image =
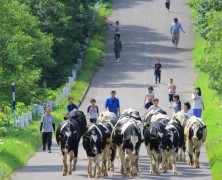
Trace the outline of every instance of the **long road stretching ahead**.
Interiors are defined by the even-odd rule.
[[[80,109],[86,112],[89,102],[92,97],[96,98],[100,111],[104,111],[104,103],[111,90],[115,89],[117,92],[117,97],[120,98],[121,109],[132,107],[139,110],[141,114],[144,112],[143,105],[144,94],[148,85],[153,85],[155,94],[160,100],[160,104],[170,115],[172,110],[168,108],[167,93],[167,86],[169,78],[173,78],[177,88],[177,92],[181,97],[182,101],[189,100],[191,103],[191,94],[193,90],[193,86],[196,76],[194,72],[192,60],[192,47],[194,40],[192,22],[190,18],[190,9],[186,4],[187,0],[172,1],[171,6],[171,11],[169,14],[164,6],[164,0],[113,0],[113,14],[108,20],[114,24],[115,20],[120,20],[121,30],[121,36],[123,47],[120,64],[116,64],[114,60],[113,45],[113,28],[111,25],[107,38],[107,49],[104,61],[104,67],[98,72],[94,78],[88,93]],[[62,158],[60,150],[54,141],[52,153],[42,152],[41,147],[37,152],[29,161],[25,167],[11,175],[11,179],[16,180],[50,180],[48,179],[58,180],[62,179],[67,180],[76,179],[80,180],[87,179],[87,156],[81,144],[79,148],[79,160],[77,164],[77,170],[70,176],[62,177]],[[200,180],[207,180],[212,179],[211,172],[209,167],[205,149],[203,147],[200,157],[200,169],[195,169],[184,163],[177,162],[178,171],[178,175],[173,175],[171,171],[166,174],[163,173],[159,176],[149,174],[149,159],[146,152],[144,144],[142,144],[140,154],[139,165],[140,171],[135,179],[154,179],[181,180],[185,179]],[[177,17],[182,24],[186,34],[181,34],[179,49],[175,49],[171,43],[170,26],[174,17]],[[154,73],[153,68],[156,58],[160,58],[163,66],[161,85],[154,85]],[[102,177],[102,179],[128,179],[121,176],[118,172],[118,166],[119,160],[115,159],[115,173],[109,173],[109,177]]]

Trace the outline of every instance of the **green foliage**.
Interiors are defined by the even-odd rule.
[[[17,96],[18,101],[22,101],[26,104],[29,104],[31,100],[38,99],[39,92],[38,83],[42,75],[41,73],[43,69],[55,65],[55,63],[51,57],[52,52],[51,50],[52,42],[52,38],[49,36],[47,36],[39,30],[39,22],[37,18],[31,15],[30,9],[27,6],[20,4],[16,1],[4,0],[0,0],[0,22],[1,26],[0,31],[1,36],[0,39],[0,80],[0,91],[1,95],[0,100],[8,102],[11,100],[11,83],[14,82],[16,83]]]
[[[40,121],[33,121],[28,127],[21,129],[14,128],[10,127],[6,127],[7,131],[3,138],[0,137],[0,173],[0,179],[5,177],[7,178],[12,172],[21,167],[24,166],[30,156],[32,156],[35,152],[37,147],[41,146],[41,136],[39,130]],[[102,64],[101,59],[103,55],[103,51],[105,50],[105,40],[106,30],[105,25],[102,18],[100,16],[96,18],[96,24],[101,24],[101,30],[92,37],[89,42],[89,47],[86,52],[86,55],[82,70],[79,75],[76,82],[73,85],[70,95],[74,97],[76,105],[77,104],[81,103],[84,93],[88,86],[91,81],[94,74]],[[63,120],[64,115],[66,114],[66,110],[67,100],[63,100],[52,114],[55,116],[56,121],[56,125]],[[56,95],[56,91],[49,91],[47,95],[52,96]],[[22,109],[25,105],[21,103],[18,107]],[[6,131],[0,129],[0,133],[3,131],[3,133]],[[15,146],[16,148],[16,154],[15,151]]]
[[[213,179],[218,180],[222,178],[222,161],[221,157],[222,149],[222,140],[221,135],[222,121],[221,123],[222,115],[222,109],[221,98],[217,95],[217,91],[211,89],[208,85],[212,83],[211,77],[207,74],[200,71],[198,75],[197,81],[194,85],[200,87],[204,90],[203,92],[206,110],[203,112],[204,118],[204,122],[206,123],[208,132],[207,137],[206,145],[208,158],[210,163],[211,168],[213,175]],[[204,57],[206,56],[204,47],[206,42],[204,39],[197,35],[195,43],[195,47],[193,51],[194,63],[199,65],[201,61],[202,62]],[[215,67],[212,69],[216,69]]]
[[[218,95],[222,97],[222,70],[221,72],[222,64],[222,25],[221,27],[222,21],[222,0],[191,0],[190,4],[193,9],[193,14],[192,16],[194,20],[196,27],[196,32],[203,38],[201,46],[197,48],[202,48],[202,54],[198,55],[202,57],[196,65],[199,69],[209,75],[210,83],[209,81],[209,86],[216,91]]]

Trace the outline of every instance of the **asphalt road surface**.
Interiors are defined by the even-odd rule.
[[[193,84],[196,77],[192,63],[192,55],[191,51],[194,40],[192,22],[189,17],[190,13],[190,9],[186,4],[188,0],[173,0],[171,4],[171,13],[167,12],[164,6],[164,0],[114,0],[113,9],[113,14],[109,19],[109,23],[113,23],[117,20],[120,20],[121,30],[121,36],[123,47],[121,55],[121,64],[115,64],[113,49],[113,26],[109,25],[109,31],[107,37],[107,50],[104,59],[104,67],[98,72],[94,78],[85,100],[80,108],[81,110],[86,111],[89,101],[92,97],[96,98],[100,111],[104,111],[104,103],[110,92],[113,89],[117,91],[117,97],[120,99],[121,109],[132,107],[139,110],[142,114],[144,111],[143,106],[144,94],[149,84],[154,86],[155,96],[160,99],[160,104],[170,115],[172,110],[168,108],[167,95],[167,86],[169,78],[173,78],[177,87],[177,91],[183,101],[187,100],[191,102],[191,94],[193,90]],[[70,176],[62,177],[62,157],[60,151],[54,140],[51,154],[44,152],[40,148],[37,152],[28,162],[27,166],[10,175],[12,180],[46,180],[51,179],[55,180],[60,179],[79,179],[77,180],[87,179],[87,156],[81,144],[79,148],[79,160],[77,164],[77,170]],[[177,162],[178,171],[178,175],[173,175],[171,171],[165,174],[163,173],[159,176],[149,174],[149,159],[146,153],[144,143],[141,148],[139,163],[140,171],[135,179],[186,179],[207,180],[212,179],[211,172],[209,167],[205,149],[203,147],[200,158],[200,169],[195,169],[184,163]],[[173,48],[169,29],[174,17],[178,17],[186,33],[181,35],[180,41],[178,49]],[[153,68],[156,58],[160,58],[163,66],[161,84],[154,85],[154,72]],[[118,173],[117,168],[119,160],[115,159],[115,173],[109,173],[109,177],[102,177],[102,179],[125,179]]]

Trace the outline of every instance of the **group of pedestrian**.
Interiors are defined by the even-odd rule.
[[[195,116],[199,118],[203,117],[202,116],[202,110],[206,109],[205,108],[203,98],[201,94],[201,89],[198,87],[197,87],[192,95],[193,106],[191,107],[190,103],[188,101],[184,102],[183,107],[182,106],[181,102],[180,97],[176,92],[176,86],[173,82],[173,80],[174,79],[170,78],[168,86],[168,90],[169,108],[173,108],[173,114],[175,114],[180,111],[186,114],[188,117]],[[145,93],[144,106],[147,111],[148,112],[152,110],[157,111],[157,110],[161,110],[161,108],[159,105],[159,99],[155,98],[154,89],[151,85],[149,88],[148,86],[148,91]]]

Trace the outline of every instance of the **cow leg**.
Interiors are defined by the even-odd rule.
[[[65,152],[63,156],[63,176],[66,176],[67,174],[67,153]]]
[[[148,156],[149,156],[150,160],[150,174],[154,173],[154,168],[153,161],[153,157],[152,153],[150,149],[150,145],[149,143],[146,147]]]
[[[189,163],[188,161],[189,165],[193,166],[193,148],[191,143],[188,139],[187,142],[187,149],[189,157]]]
[[[103,175],[105,176],[109,175],[107,173],[107,159],[109,152],[110,148],[111,147],[107,144],[104,150],[103,149],[102,158],[102,166],[101,170]]]
[[[166,150],[164,150],[162,156],[162,168],[164,173],[168,173],[167,172],[168,166],[167,168],[168,162],[168,158]]]
[[[116,155],[116,145],[111,147],[109,152],[112,153],[107,157],[109,157],[109,161],[111,161],[107,164],[109,164],[108,170],[110,171],[114,171],[114,162]]]
[[[154,160],[154,165],[156,173],[156,175],[159,175],[160,174],[159,169],[160,155],[161,154],[157,153],[154,149],[152,152]]]
[[[125,153],[125,155],[123,165],[123,175],[126,176],[129,169],[129,165],[130,157],[128,153]]]
[[[186,150],[186,146],[184,142],[184,145],[182,147],[182,162],[186,162],[186,156],[185,154]]]
[[[100,171],[100,163],[101,155],[99,154],[98,153],[94,159],[95,167],[95,178],[98,179]]]
[[[74,153],[73,166],[72,170],[75,171],[76,170],[76,166],[78,159],[78,147],[77,145],[74,149]]]
[[[74,157],[74,153],[75,152],[71,151],[69,153],[69,165],[68,172],[70,176],[72,173],[72,162]]]
[[[195,168],[200,168],[199,161],[200,152],[200,148],[198,147],[199,148],[195,149],[195,153],[194,164]]]
[[[92,176],[92,157],[88,156],[88,177],[91,178]]]
[[[130,176],[132,177],[137,175],[137,173],[136,160],[139,158],[136,156],[130,156]]]
[[[173,152],[172,157],[172,162],[173,174],[177,174],[176,164],[176,160],[178,156],[177,152]],[[173,151],[174,151],[174,150],[173,149]]]
[[[119,171],[122,175],[123,173],[123,167],[124,159],[124,155],[122,145],[120,145],[119,147],[118,145],[119,158],[120,158]]]

